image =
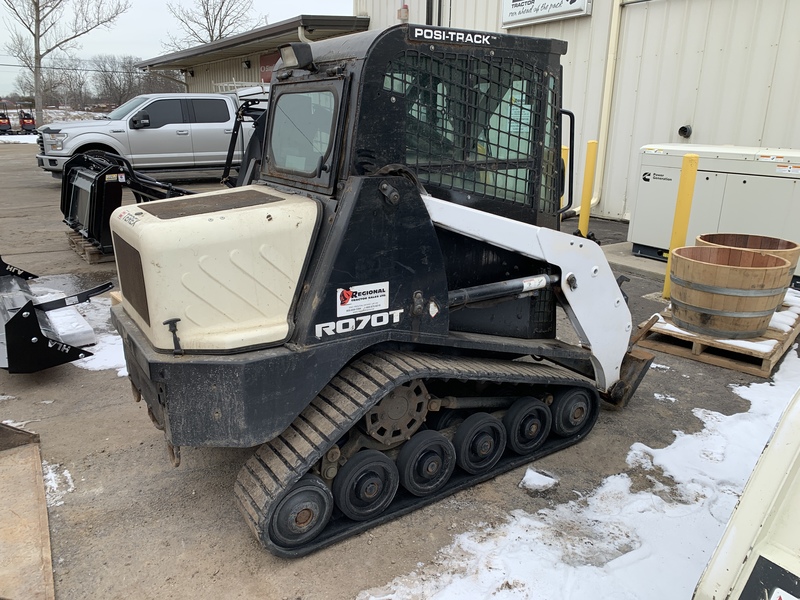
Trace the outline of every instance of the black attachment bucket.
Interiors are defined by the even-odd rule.
[[[0,302],[0,312],[4,325],[0,335],[0,367],[12,373],[31,373],[91,356],[83,347],[96,343],[94,332],[91,327],[75,308],[75,304],[88,301],[91,297],[112,289],[113,285],[109,282],[77,294],[49,299],[44,301],[33,293],[27,281],[37,276],[7,264],[0,258]]]

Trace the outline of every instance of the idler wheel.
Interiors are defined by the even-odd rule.
[[[505,449],[506,441],[506,430],[500,421],[487,413],[479,412],[471,415],[459,426],[454,437],[453,443],[456,450],[457,464],[466,472],[472,474],[480,474],[490,470],[500,459]]]
[[[399,473],[401,485],[412,494],[416,496],[425,496],[433,493],[445,485],[454,470],[456,462],[456,453],[453,444],[441,433],[431,430],[426,430],[418,433],[402,446],[397,458],[397,466]]]
[[[312,474],[307,474],[301,478],[281,500],[272,516],[269,527],[269,535],[276,545],[288,548],[299,547],[312,540],[324,529],[330,518],[334,504],[331,492],[321,478]]]
[[[549,408],[543,401],[533,398],[519,398],[509,409],[503,417],[503,423],[506,429],[509,447],[517,454],[524,455],[531,453],[542,445],[549,435],[553,419]]]
[[[333,482],[333,499],[344,515],[355,521],[367,520],[379,514],[388,507],[394,497],[399,485],[399,475],[395,463],[380,451],[370,449],[358,452],[341,468]]]

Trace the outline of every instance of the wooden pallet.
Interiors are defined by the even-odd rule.
[[[722,340],[682,330],[675,325],[672,319],[671,310],[667,308],[659,314],[664,319],[655,324],[637,344],[643,347],[760,377],[769,378],[775,366],[794,342],[800,332],[800,317],[796,322],[794,327],[788,332],[770,328],[763,336],[741,341],[753,343],[768,342],[773,339],[776,343],[769,349],[760,349],[738,345],[736,340]],[[644,322],[638,326],[644,328]]]
[[[100,263],[113,262],[115,259],[113,254],[103,254],[99,249],[89,242],[80,233],[73,231],[67,231],[66,234],[71,248],[80,256],[90,264],[96,264]]]

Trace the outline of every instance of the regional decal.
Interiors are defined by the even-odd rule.
[[[389,309],[389,281],[383,282],[342,288],[338,288],[336,297],[337,307],[337,317],[343,317],[356,315]]]

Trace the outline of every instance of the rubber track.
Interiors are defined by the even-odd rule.
[[[409,512],[535,459],[576,443],[592,429],[599,412],[599,398],[592,382],[570,371],[549,363],[533,363],[486,359],[457,358],[394,352],[381,352],[363,356],[341,370],[310,404],[280,436],[262,445],[241,469],[235,484],[235,494],[241,511],[257,539],[273,554],[284,557],[299,557]],[[519,456],[507,451],[503,458],[490,472],[476,476],[468,475],[457,468],[447,485],[436,493],[422,498],[413,497],[401,488],[388,510],[370,521],[354,522],[334,512],[334,517],[320,536],[299,548],[287,548],[275,545],[268,537],[269,523],[278,501],[323,455],[328,449],[357,423],[371,407],[393,389],[413,379],[431,378],[488,381],[511,383],[581,387],[588,389],[594,399],[592,412],[585,425],[575,436],[565,439],[551,436],[543,446],[531,455]]]

